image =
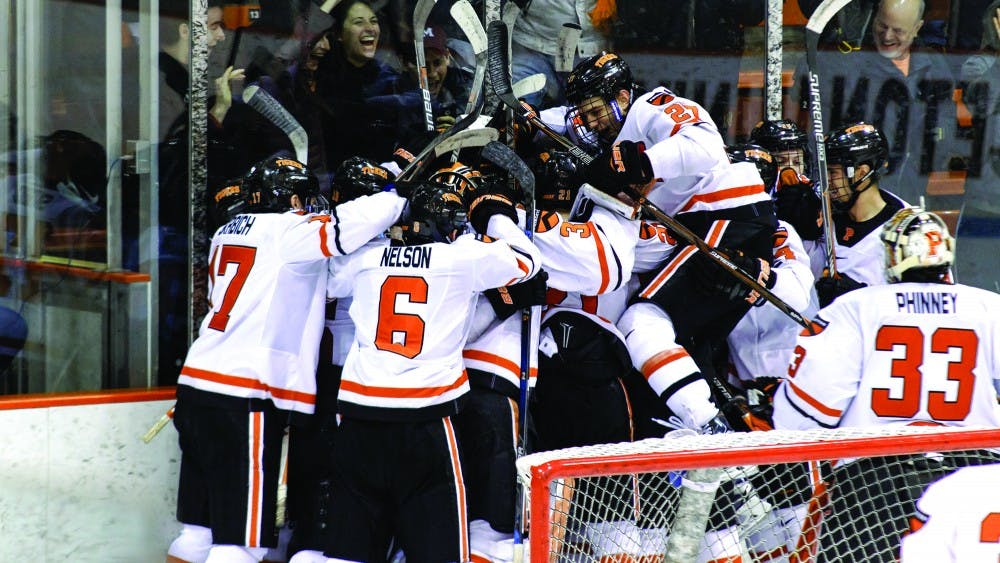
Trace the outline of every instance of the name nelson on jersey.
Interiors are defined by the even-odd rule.
[[[217,234],[224,234],[247,235],[251,229],[255,221],[255,217],[248,215],[239,215],[218,230]]]
[[[957,293],[937,292],[926,291],[924,292],[896,292],[896,301],[899,312],[926,314],[954,314],[957,309]]]
[[[412,246],[405,247],[388,247],[384,249],[380,263],[380,267],[403,267],[426,268],[430,267],[430,262],[432,251],[432,247]]]

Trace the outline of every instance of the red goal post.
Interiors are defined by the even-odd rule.
[[[886,426],[877,428],[763,432],[697,435],[684,430],[666,438],[541,452],[522,457],[517,461],[518,477],[529,506],[528,552],[532,562],[574,561],[664,563],[679,561],[785,561],[804,563],[815,560],[822,549],[824,560],[894,561],[915,500],[928,483],[962,466],[1000,462],[1000,429],[927,426]]]

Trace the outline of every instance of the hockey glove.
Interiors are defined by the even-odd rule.
[[[721,411],[715,417],[699,428],[699,434],[707,435],[710,434],[721,434],[734,432],[732,428]]]
[[[835,276],[824,275],[816,281],[815,286],[821,307],[826,307],[838,297],[844,294],[868,285],[855,280],[846,274],[839,273]]]
[[[713,260],[703,252],[698,251],[692,257],[694,272],[701,290],[710,294],[722,294],[727,300],[734,301],[744,300],[753,305],[763,303],[760,294],[735,276],[724,267]],[[762,259],[748,256],[738,249],[717,249],[717,251],[767,289],[772,289],[776,281],[776,274],[771,271],[770,264]]]
[[[737,396],[722,405],[721,410],[726,420],[732,422],[732,427],[741,431],[764,431],[773,429],[772,414],[774,409],[767,405],[758,405],[754,407],[749,406],[745,398]]]
[[[524,282],[512,285],[488,290],[484,292],[492,307],[498,319],[505,320],[519,310],[546,303],[546,297],[548,273],[544,270],[540,270],[536,275]]]
[[[774,198],[776,215],[780,219],[788,223],[793,227],[803,240],[817,240],[821,233],[821,222],[820,218],[821,202],[813,187],[813,183],[790,168],[785,168],[781,171],[779,186]]]
[[[511,190],[501,183],[495,183],[491,188],[478,194],[469,206],[469,221],[477,233],[485,234],[490,218],[494,215],[502,215],[508,217],[517,225],[518,218],[515,206],[516,196]]]
[[[652,165],[648,157],[645,153],[645,146],[642,142],[620,141],[599,155],[586,169],[584,176],[586,181],[602,191],[612,195],[616,195],[632,186],[641,187],[650,183],[654,178]]]
[[[404,198],[409,199],[415,188],[423,184],[421,182],[401,181],[388,184],[383,188],[383,191],[395,190],[396,194]]]

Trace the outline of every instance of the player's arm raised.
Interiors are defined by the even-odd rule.
[[[518,283],[533,277],[541,269],[541,254],[515,222],[518,216],[513,201],[513,196],[501,187],[478,196],[470,205],[469,220],[476,232],[487,235],[482,241],[496,240],[488,243],[485,250],[486,257],[479,259],[474,284],[480,292],[486,289]]]
[[[310,216],[308,220],[290,229],[284,237],[283,256],[287,262],[291,263],[349,254],[383,232],[396,222],[407,201],[391,191],[357,198],[334,207],[329,215],[322,214]]]

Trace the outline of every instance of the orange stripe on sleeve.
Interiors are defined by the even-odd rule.
[[[791,379],[786,379],[786,381],[790,386],[796,395],[800,397],[804,401],[821,413],[827,416],[838,418],[842,417],[842,411],[831,408],[827,406],[804,391],[795,385]]]
[[[705,194],[699,194],[691,197],[685,204],[679,212],[680,213],[690,210],[696,203],[713,203],[730,199],[760,194],[764,193],[764,188],[763,184],[729,188]]]
[[[610,274],[606,255],[603,242],[600,236],[598,227],[592,224],[591,230],[597,250],[597,254],[600,267],[601,283],[598,293],[604,293],[610,283]]]
[[[329,257],[333,256],[328,247],[328,236],[326,228],[324,223],[319,230],[320,248],[324,256]]]
[[[666,350],[658,353],[642,364],[640,371],[647,380],[659,369],[665,365],[684,357],[688,357],[689,355],[684,348],[674,348],[676,349]]]

